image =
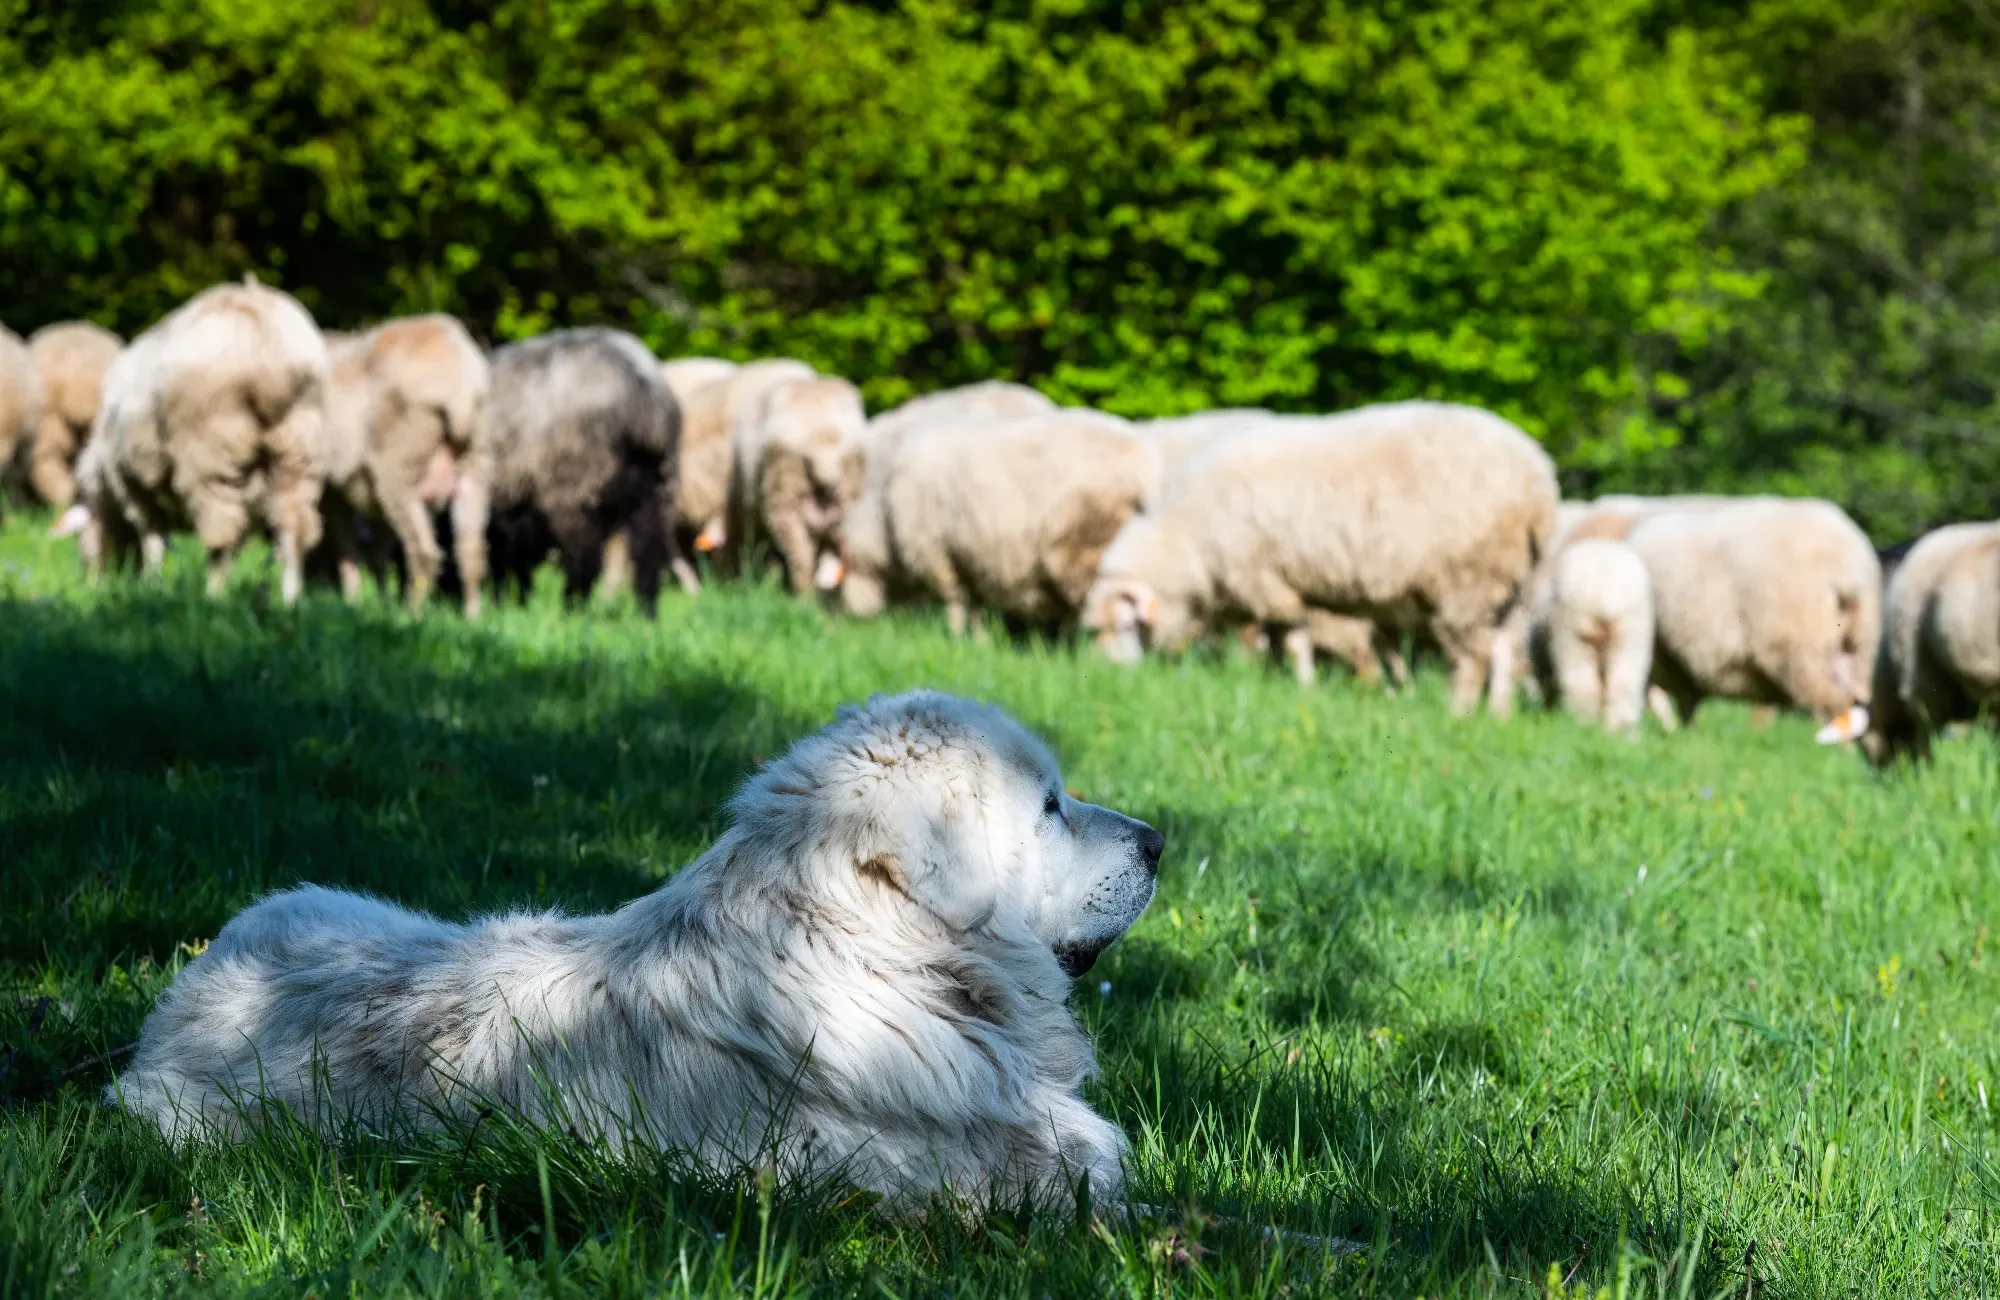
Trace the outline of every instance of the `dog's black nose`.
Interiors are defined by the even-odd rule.
[[[1142,825],[1137,837],[1137,841],[1140,852],[1147,869],[1150,873],[1157,874],[1159,861],[1165,845],[1164,836],[1157,830],[1149,825]]]

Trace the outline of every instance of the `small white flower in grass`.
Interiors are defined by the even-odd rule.
[[[1108,980],[1100,982],[1098,986],[1098,992],[1101,998],[1108,998],[1112,991],[1112,982]]]
[[[1636,879],[1639,884],[1643,884],[1647,878],[1648,872],[1648,866],[1643,863],[1639,865]]]

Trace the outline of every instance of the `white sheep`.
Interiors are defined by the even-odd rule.
[[[407,575],[405,597],[413,610],[424,607],[443,562],[430,512],[448,504],[466,615],[480,615],[493,456],[486,440],[483,416],[491,384],[489,361],[460,322],[447,315],[425,315],[391,321],[359,335],[339,336],[331,344],[332,376],[326,415],[326,527],[338,563],[343,591],[350,601],[360,595],[356,518],[384,523],[401,546]]]
[[[823,375],[779,383],[765,394],[753,415],[741,423],[735,445],[733,532],[745,548],[759,535],[771,538],[794,594],[838,588],[841,580],[840,529],[844,515],[860,494],[864,474],[867,419],[859,389],[845,380]]]
[[[715,554],[729,544],[728,516],[735,494],[736,443],[755,413],[760,416],[764,399],[775,387],[795,380],[812,378],[815,372],[802,362],[786,359],[766,359],[735,367],[703,384],[694,384],[682,400],[681,466],[675,507],[686,544],[696,551]]]
[[[1902,559],[1888,585],[1883,636],[1873,670],[1872,724],[1862,740],[1870,760],[1883,765],[1903,757],[1928,758],[1934,735],[1946,725],[1989,714],[2000,701],[2000,523],[1969,523],[1945,527],[1925,535]]]
[[[905,594],[891,553],[885,505],[886,484],[905,441],[918,433],[949,430],[972,433],[1013,417],[1053,412],[1056,404],[1039,392],[1018,384],[991,381],[920,396],[875,417],[867,427],[862,489],[845,516],[841,530],[843,572],[840,591],[843,608],[857,618],[879,615],[893,595]]]
[[[1156,450],[1116,418],[1089,411],[1059,411],[994,420],[971,434],[949,426],[905,436],[884,485],[883,504],[892,564],[911,584],[944,603],[952,633],[962,634],[976,605],[1031,623],[1060,624],[1073,618],[1096,573],[1101,551],[1157,488],[1161,465]]]
[[[1653,595],[1645,564],[1631,548],[1620,541],[1587,537],[1559,544],[1547,567],[1547,581],[1538,582],[1527,655],[1547,699],[1560,702],[1575,718],[1619,732],[1636,727],[1645,709],[1654,638]]]
[[[1652,512],[1631,528],[1626,541],[1645,563],[1653,588],[1656,632],[1651,680],[1671,699],[1683,723],[1710,696],[1801,707],[1836,727],[1828,739],[1845,738],[1865,725],[1870,673],[1880,633],[1880,567],[1873,548],[1861,530],[1837,507],[1819,500],[1753,497]]]
[[[1513,668],[1497,624],[1521,595],[1552,531],[1557,494],[1553,463],[1524,432],[1492,413],[1465,406],[1410,401],[1376,406],[1325,419],[1275,421],[1202,446],[1146,515],[1133,519],[1103,557],[1100,577],[1086,604],[1083,621],[1114,660],[1135,660],[1148,645],[1178,651],[1206,626],[1248,619],[1293,629],[1305,627],[1314,609],[1430,632],[1451,662],[1454,709],[1472,710],[1490,671],[1494,713],[1511,708]]]
[[[273,535],[284,603],[294,603],[302,589],[304,555],[319,539],[324,447],[323,410],[331,373],[327,348],[311,317],[295,298],[251,280],[207,289],[157,323],[121,353],[105,375],[101,407],[77,472],[85,519],[80,546],[92,575],[137,549],[148,572],[159,569],[168,532],[190,527],[207,551],[209,592],[219,594],[252,524],[261,520]]]
[[[74,321],[56,323],[36,331],[27,344],[43,399],[43,411],[34,431],[30,453],[29,480],[42,500],[62,510],[73,504],[76,494],[74,466],[100,406],[103,377],[124,345],[119,335],[90,322]]]

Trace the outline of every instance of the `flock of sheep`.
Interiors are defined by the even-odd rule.
[[[1878,760],[1926,752],[1931,735],[2000,696],[2000,524],[1957,524],[1896,553],[1885,594],[1883,558],[1842,510],[1824,501],[1709,496],[1560,501],[1553,464],[1529,436],[1496,414],[1463,405],[1403,401],[1321,418],[1235,409],[1143,423],[1055,404],[1032,389],[996,381],[925,396],[869,419],[855,386],[794,361],[659,360],[634,336],[607,328],[561,330],[485,353],[449,316],[402,318],[361,334],[324,333],[290,295],[248,279],[199,294],[128,344],[93,324],[54,324],[24,343],[0,327],[0,468],[25,458],[28,484],[59,510],[91,576],[132,561],[157,570],[170,532],[193,531],[206,550],[213,591],[254,526],[272,536],[286,602],[296,599],[316,554],[355,598],[363,565],[400,564],[407,600],[421,607],[441,579],[447,535],[467,616],[478,616],[485,584],[522,588],[552,551],[574,602],[614,571],[651,611],[666,573],[696,593],[695,551],[732,573],[770,555],[796,593],[819,589],[862,618],[913,597],[942,603],[955,633],[981,608],[1024,626],[1081,627],[1115,661],[1228,635],[1286,656],[1303,683],[1324,653],[1365,679],[1405,679],[1405,638],[1436,648],[1449,665],[1453,708],[1508,713],[1518,686],[1610,729],[1632,729],[1649,706],[1671,727],[1711,695],[1804,709]]]

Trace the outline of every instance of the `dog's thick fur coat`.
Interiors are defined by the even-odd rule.
[[[237,1135],[273,1103],[330,1132],[349,1121],[425,1128],[490,1103],[596,1141],[682,1150],[718,1167],[772,1158],[783,1176],[840,1178],[908,1203],[942,1189],[975,1199],[1054,1191],[1087,1173],[1096,1196],[1118,1194],[1123,1135],[1077,1095],[1094,1064],[1092,1045],[1064,1005],[1069,981],[1135,920],[1151,897],[1162,839],[1150,826],[1066,796],[1056,764],[1040,743],[997,709],[921,690],[851,708],[750,780],[732,801],[733,827],[659,891],[602,917],[509,914],[457,925],[355,895],[310,886],[268,898],[243,912],[176,978],[147,1021],[132,1067],[110,1087],[107,1099],[154,1120],[170,1138]]]

